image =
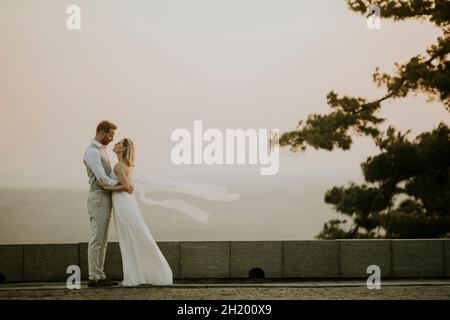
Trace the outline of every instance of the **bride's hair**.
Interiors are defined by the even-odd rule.
[[[130,167],[134,167],[135,153],[135,147],[134,143],[131,139],[127,138],[125,138],[123,144],[124,148],[123,155],[123,161],[126,165]]]

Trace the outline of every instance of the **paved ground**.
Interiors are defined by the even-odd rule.
[[[0,300],[19,299],[60,299],[64,300],[83,299],[95,300],[100,299],[118,299],[183,300],[233,300],[237,299],[244,300],[281,300],[340,299],[427,299],[450,300],[450,279],[420,280],[387,280],[382,282],[381,289],[375,289],[369,290],[364,282],[356,280],[350,281],[314,281],[292,282],[260,283],[176,283],[171,286],[144,286],[134,287],[88,288],[84,281],[80,290],[68,290],[64,283],[32,283],[0,284]]]

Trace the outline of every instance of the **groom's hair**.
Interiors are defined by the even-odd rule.
[[[114,124],[110,122],[105,120],[106,121],[101,121],[97,126],[96,130],[96,134],[100,133],[98,132],[103,132],[107,133],[112,129],[117,129],[117,126]]]

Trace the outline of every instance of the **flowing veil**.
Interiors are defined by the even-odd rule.
[[[228,193],[226,188],[216,185],[190,181],[182,180],[178,180],[149,175],[141,170],[134,168],[131,177],[134,182],[136,197],[142,204],[153,206],[159,206],[175,210],[183,213],[205,224],[207,224],[210,217],[210,213],[186,201],[177,198],[173,198],[164,200],[158,200],[147,196],[146,191],[159,190],[168,192],[184,194],[199,197],[211,201],[234,201],[239,199],[240,194],[236,193]]]

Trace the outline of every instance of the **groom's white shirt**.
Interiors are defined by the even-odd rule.
[[[109,177],[106,173],[101,161],[102,153],[105,158],[108,159],[108,156],[106,150],[106,146],[103,145],[95,139],[90,142],[99,148],[88,148],[84,156],[84,162],[95,175],[89,176],[89,183],[92,184],[95,178],[102,181],[110,186],[115,186],[119,182],[114,179]]]

